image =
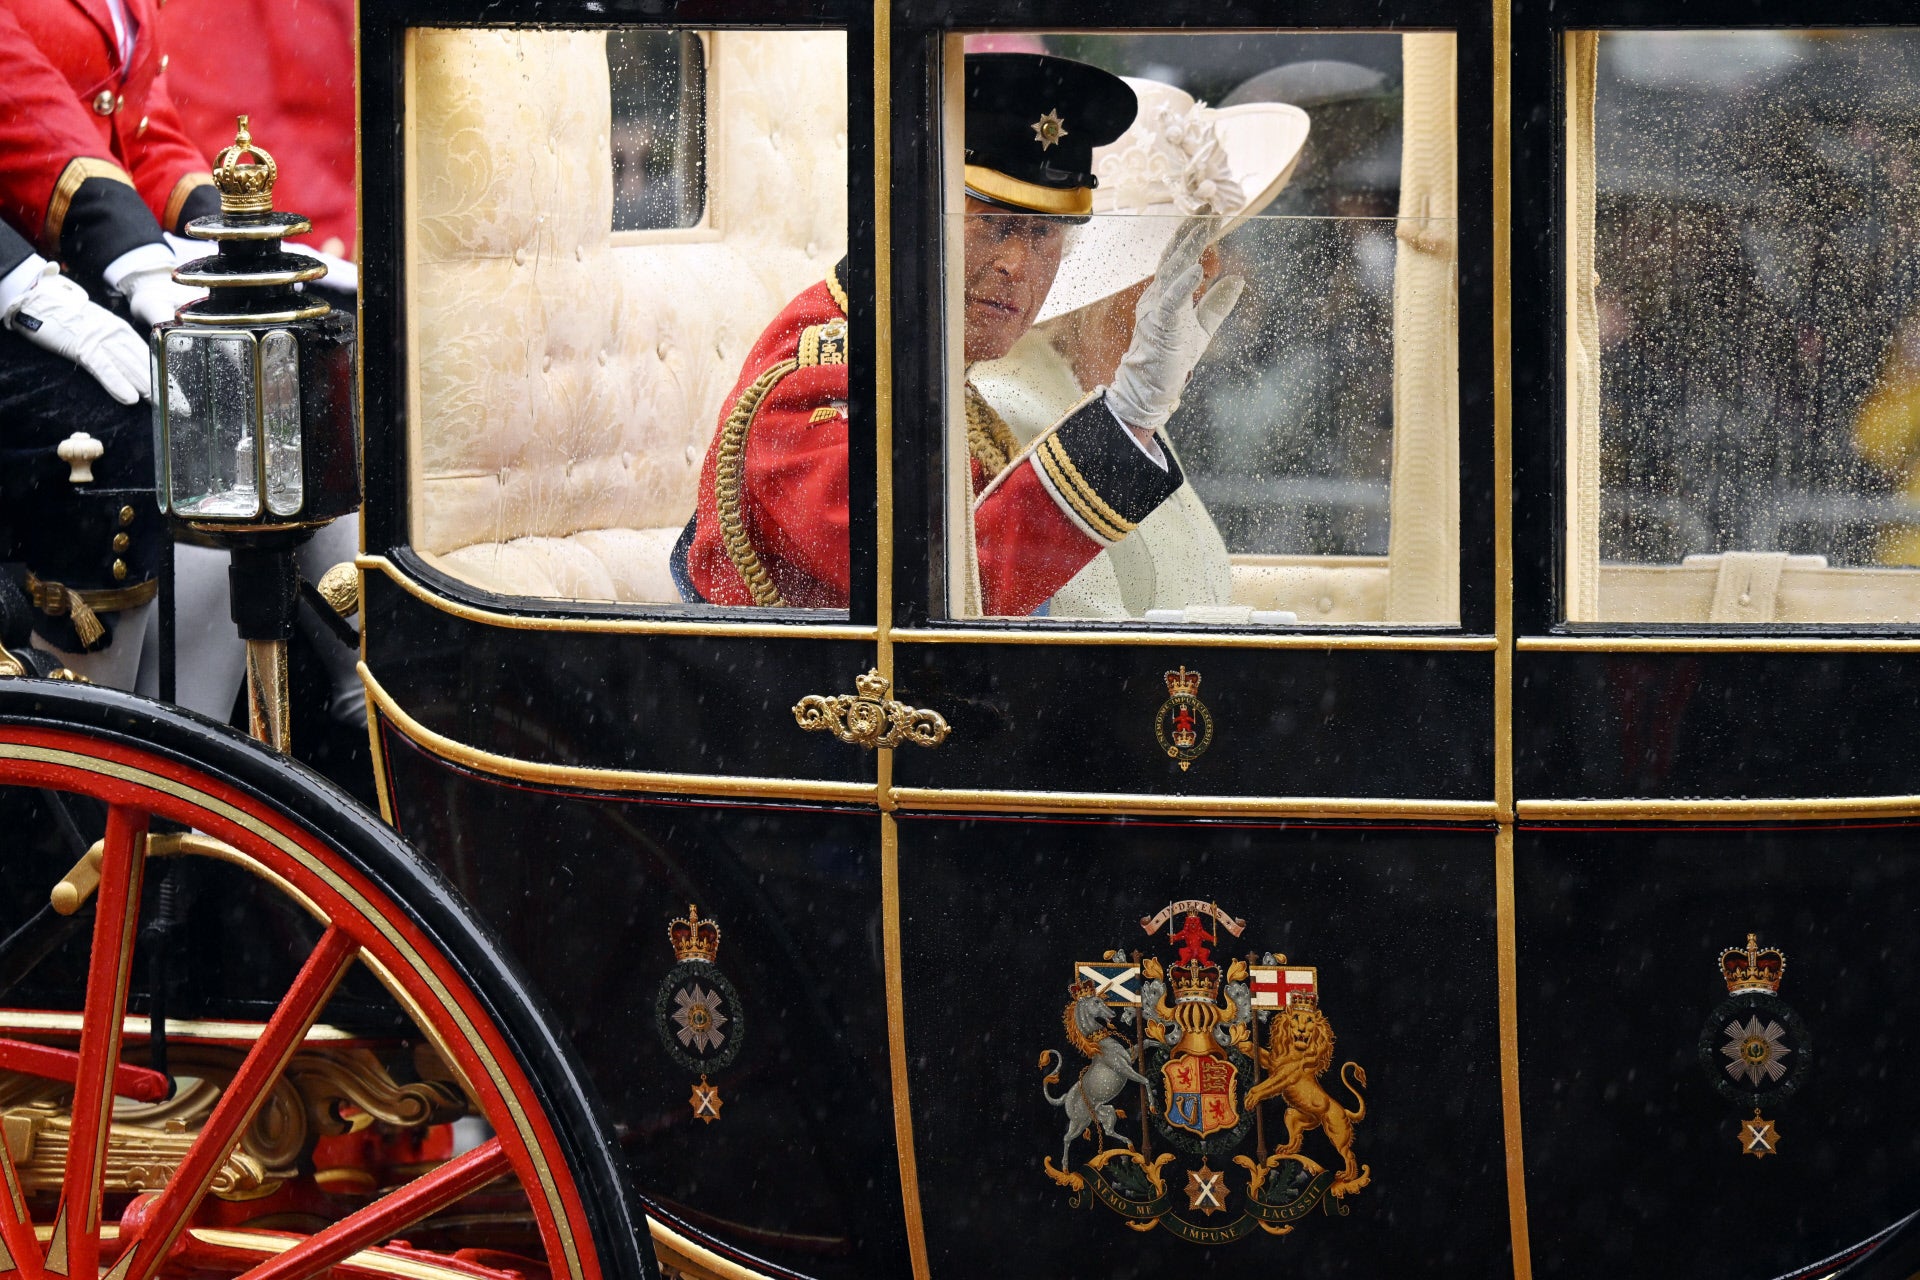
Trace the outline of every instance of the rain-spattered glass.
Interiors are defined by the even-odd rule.
[[[993,602],[1008,559],[1028,555],[1047,589],[1063,555],[1083,563],[1028,616],[1269,625],[1457,622],[1457,228],[1454,192],[1451,35],[1260,33],[1226,36],[1033,36],[1040,48],[1132,77],[1142,106],[1131,131],[1095,154],[1094,213],[1081,224],[974,202],[948,213],[949,281],[955,411],[949,415],[949,510],[969,510],[970,528],[949,528],[950,606],[960,615],[1015,616]],[[1004,469],[1011,486],[1024,459],[979,450],[984,404],[1028,450],[1088,397],[1111,385],[1139,334],[1135,313],[1166,247],[1188,221],[1221,208],[1228,216],[1204,256],[1202,291],[1238,279],[1243,292],[1208,344],[1155,446],[1169,452],[1185,481],[1132,528],[1017,550],[993,543],[1000,520],[979,505],[1008,500],[985,489]],[[1203,185],[1225,177],[1237,190],[1209,205]],[[1140,449],[1115,422],[1104,448]],[[1034,250],[1009,256],[997,247],[1016,239]],[[1297,107],[1305,145],[1287,136]],[[1026,606],[1038,592],[999,592]],[[1205,156],[1212,135],[1227,163]],[[1016,236],[999,228],[1024,222],[1035,228]]]
[[[158,335],[149,339],[150,381],[152,400],[151,420],[153,443],[152,456],[157,468],[166,456],[164,443],[165,433],[166,391],[162,366],[161,343]],[[165,477],[159,475],[155,488],[157,506],[164,514],[168,509],[168,495]]]
[[[233,518],[257,515],[261,508],[257,476],[255,340],[251,334],[197,330],[171,330],[166,336],[164,368],[169,387],[167,432],[171,468],[170,509],[177,515]]]
[[[260,338],[261,394],[261,417],[266,446],[267,509],[275,515],[292,515],[301,509],[304,489],[298,347],[291,333],[277,329]]]
[[[607,47],[612,116],[613,230],[620,231],[689,228],[701,223],[706,207],[706,140],[707,86],[705,45],[695,32],[624,29],[608,32]]]
[[[764,461],[783,403],[779,387],[763,388],[745,434],[742,474],[722,497],[715,439],[742,398],[780,357],[759,361],[754,343],[801,294],[841,314],[824,282],[847,249],[847,53],[842,31],[417,29],[409,32],[406,88],[407,252],[412,546],[447,575],[501,595],[617,603],[735,603],[713,579],[734,575],[734,549],[775,561],[798,541],[846,575],[844,533],[836,543],[830,512],[776,529],[768,507],[783,496]],[[821,463],[819,488],[845,524],[845,450]],[[709,524],[689,550],[693,569],[676,578],[674,548],[704,502]],[[847,430],[845,413],[811,426],[814,439]]]
[[[1568,510],[1567,617],[1580,622],[1920,622],[1920,274],[1920,30],[1569,33],[1568,62]]]

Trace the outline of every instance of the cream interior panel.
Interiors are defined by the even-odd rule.
[[[726,32],[708,36],[710,238],[611,232],[610,98],[602,33],[420,30],[412,38],[409,84],[410,247],[409,300],[413,368],[413,545],[444,571],[501,594],[626,602],[675,601],[665,556],[693,510],[700,465],[725,398],[755,337],[790,298],[825,275],[846,249],[846,56],[842,33]]]

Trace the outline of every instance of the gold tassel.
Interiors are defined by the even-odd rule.
[[[66,596],[69,614],[83,649],[90,649],[105,633],[106,629],[94,611],[77,592],[67,588]]]

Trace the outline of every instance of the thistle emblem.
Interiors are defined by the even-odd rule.
[[[1744,947],[1728,947],[1720,953],[1716,964],[1729,996],[1707,1017],[1698,1039],[1698,1059],[1717,1092],[1741,1113],[1738,1141],[1742,1153],[1757,1158],[1777,1154],[1780,1136],[1773,1122],[1760,1113],[1791,1098],[1803,1082],[1810,1064],[1810,1040],[1801,1017],[1779,997],[1787,959],[1777,947],[1760,947],[1756,934],[1748,933]]]
[[[1045,114],[1031,126],[1036,140],[1044,151],[1059,143],[1068,134],[1062,118],[1055,109]]]
[[[668,927],[668,937],[678,963],[669,971],[659,987],[655,1008],[656,1029],[671,1061],[699,1078],[689,1100],[694,1117],[709,1125],[720,1118],[721,1097],[719,1089],[708,1078],[731,1065],[740,1051],[744,1027],[739,996],[716,962],[722,933],[716,920],[701,916],[696,905],[690,905],[686,916],[675,918]]]

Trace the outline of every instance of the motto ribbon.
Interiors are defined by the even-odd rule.
[[[1175,915],[1193,913],[1210,915],[1231,935],[1237,937],[1244,931],[1247,921],[1233,917],[1213,903],[1199,900],[1179,900],[1171,903],[1153,916],[1141,918],[1140,925],[1149,936],[1153,935]]]

